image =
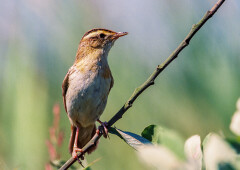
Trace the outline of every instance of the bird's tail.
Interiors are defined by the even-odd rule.
[[[87,127],[77,127],[79,128],[78,143],[78,148],[82,148],[89,142],[96,132],[96,125],[94,124],[92,125],[91,125]],[[76,127],[72,125],[71,128],[71,135],[69,143],[69,152],[72,153],[74,144],[75,137],[76,133],[76,129],[78,129]],[[87,153],[90,153],[96,149],[96,147],[92,149]]]

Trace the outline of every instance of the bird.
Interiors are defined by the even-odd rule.
[[[92,29],[85,33],[80,41],[74,62],[68,71],[62,83],[62,92],[64,107],[71,125],[71,133],[69,143],[69,151],[74,159],[78,159],[77,153],[82,152],[82,148],[89,142],[96,132],[100,132],[96,128],[96,121],[100,122],[104,126],[104,130],[103,134],[107,135],[106,123],[101,122],[100,118],[106,106],[109,93],[114,84],[114,80],[108,63],[108,54],[111,48],[117,39],[128,34],[127,32],[116,32],[111,30],[100,28]],[[97,146],[96,146],[87,152],[90,153],[95,150]]]

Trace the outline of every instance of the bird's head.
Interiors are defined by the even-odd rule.
[[[98,29],[93,29],[85,33],[80,42],[80,48],[84,48],[85,47],[95,49],[102,49],[108,52],[113,45],[116,40],[120,37],[129,34],[126,32],[115,32],[110,30],[104,29],[100,29],[100,28]]]

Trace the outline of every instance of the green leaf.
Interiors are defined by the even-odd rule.
[[[234,166],[229,163],[226,163],[222,162],[218,164],[218,170],[236,170],[236,168],[234,168]]]
[[[230,138],[232,139],[229,138],[225,140],[230,144],[233,149],[234,147],[234,150],[238,153],[236,154],[240,154],[240,137],[236,137],[238,138]]]
[[[133,133],[120,130],[121,129],[114,128],[110,127],[112,128],[109,128],[109,132],[118,136],[122,139],[129,145],[135,149],[137,150],[141,147],[145,146],[146,145],[151,145],[152,143],[148,140],[138,135]]]
[[[184,148],[184,140],[182,136],[176,132],[172,130],[166,128],[162,128],[161,126],[154,125],[150,125],[143,130],[142,135],[145,138],[149,140],[153,143],[155,144],[159,144],[166,147],[176,154],[180,159],[185,159]]]
[[[87,167],[82,170],[91,170],[91,167]]]

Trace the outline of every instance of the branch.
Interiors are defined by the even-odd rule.
[[[185,47],[189,45],[190,41],[192,38],[198,31],[216,12],[225,1],[226,0],[219,0],[212,8],[211,10],[206,12],[206,13],[203,17],[197,24],[193,25],[189,33],[185,38],[170,56],[160,65],[158,65],[156,69],[144,83],[140,86],[135,89],[132,95],[119,111],[108,121],[108,127],[110,127],[116,122],[120,119],[121,119],[123,115],[132,105],[139,95],[152,85],[154,85],[154,82],[158,75],[172,62]],[[82,148],[83,152],[78,154],[78,158],[79,157],[85,154],[91,147],[96,146],[96,144],[99,139],[102,135],[101,132],[98,136],[97,132],[90,141]],[[65,170],[69,168],[76,160],[77,159],[71,158],[59,169],[61,170]],[[104,128],[101,125],[100,128]]]

